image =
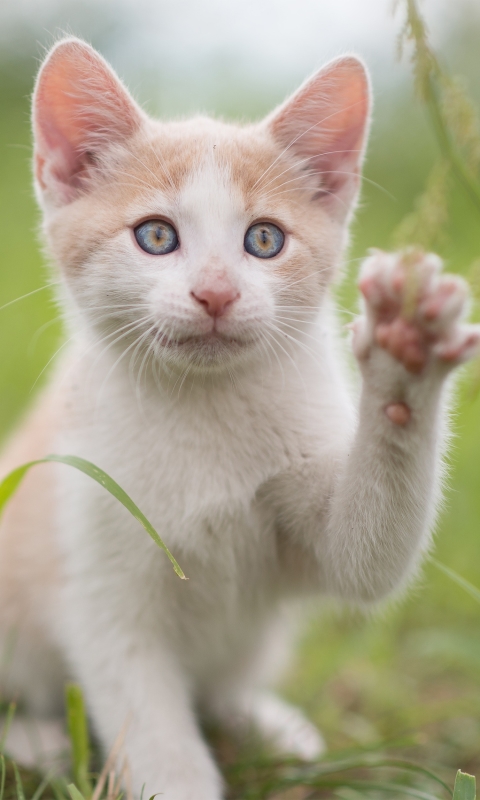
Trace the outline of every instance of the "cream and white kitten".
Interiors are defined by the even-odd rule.
[[[70,674],[82,683],[95,730],[107,751],[127,721],[126,748],[135,794],[160,792],[168,800],[220,800],[223,782],[199,729],[197,714],[206,713],[235,728],[254,726],[281,750],[312,759],[322,751],[321,735],[302,715],[267,690],[283,658],[287,636],[281,612],[291,599],[318,593],[368,605],[403,587],[426,550],[438,495],[444,417],[443,389],[448,371],[477,351],[479,329],[460,323],[468,293],[459,278],[442,276],[436,256],[371,254],[359,276],[365,313],[353,325],[353,346],[363,377],[358,405],[348,385],[329,289],[338,270],[357,193],[369,115],[369,82],[362,62],[350,55],[332,62],[306,82],[295,95],[259,124],[236,126],[203,117],[165,124],[146,117],[99,54],[81,41],[66,38],[52,49],[40,70],[34,95],[35,181],[49,251],[62,277],[64,306],[73,342],[56,378],[6,452],[0,472],[49,452],[79,454],[108,471],[143,509],[190,578],[181,582],[162,553],[123,508],[89,478],[56,464],[32,471],[5,514],[0,531],[0,634],[17,634],[4,691],[18,694],[37,715],[54,715],[61,706],[63,680]]]

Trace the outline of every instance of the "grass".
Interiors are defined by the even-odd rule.
[[[331,795],[347,800],[365,796],[450,797],[457,768],[476,775],[480,770],[480,608],[474,594],[453,581],[449,570],[480,588],[478,536],[480,513],[480,393],[475,372],[459,387],[457,410],[453,423],[455,437],[449,458],[451,476],[444,510],[438,524],[435,555],[443,569],[430,562],[412,592],[372,618],[325,608],[314,611],[282,690],[287,697],[303,706],[323,731],[330,747],[329,759],[310,769],[291,762],[275,762],[252,746],[242,749],[214,730],[208,734],[229,782],[231,797],[243,800],[264,797],[301,798]],[[50,290],[40,288],[48,281],[35,237],[37,217],[30,189],[28,103],[29,83],[19,74],[0,77],[0,218],[2,225],[0,244],[0,435],[6,436],[49,375],[45,367],[62,341],[62,328]],[[355,277],[359,260],[369,246],[390,247],[393,229],[410,209],[435,159],[435,144],[420,110],[400,89],[394,97],[380,101],[367,166],[367,177],[387,190],[388,194],[366,182],[362,204],[356,221],[345,279],[337,291],[346,320],[356,304]],[[451,220],[440,248],[450,270],[463,273],[480,252],[479,226],[467,199],[457,189],[451,201]],[[0,800],[37,800],[42,776],[15,767],[7,760],[3,793],[0,768]],[[84,797],[89,797],[89,782],[96,783],[85,763],[85,739],[80,747],[74,721],[70,728],[75,755],[71,779]],[[73,800],[64,780],[52,780],[43,789],[45,799]],[[472,800],[459,785],[456,800]]]
[[[16,491],[27,472],[33,467],[47,463],[56,462],[72,467],[85,474],[104,488],[122,504],[143,527],[158,547],[163,550],[170,561],[177,575],[182,579],[186,578],[181,568],[155,529],[131,498],[110,476],[97,466],[79,456],[50,454],[44,458],[25,463],[17,467],[3,478],[0,484],[0,514],[8,501]]]
[[[249,749],[239,753],[237,748],[220,736],[216,748],[230,787],[229,796],[232,800],[262,800],[266,798],[312,798],[317,798],[333,794],[341,800],[373,795],[380,797],[410,797],[422,800],[446,800],[453,795],[453,800],[475,800],[475,778],[458,770],[453,788],[443,779],[437,770],[428,769],[408,759],[388,756],[373,748],[349,750],[337,753],[331,758],[307,765],[294,760],[276,760],[266,754],[251,741]],[[77,685],[71,684],[66,687],[66,707],[71,750],[71,776],[50,774],[44,777],[32,771],[20,770],[14,762],[0,754],[0,800],[72,800],[123,800],[131,800],[128,776],[128,765],[122,755],[123,730],[119,735],[103,766],[96,772],[91,770],[91,747],[81,688]],[[215,748],[215,735],[211,739]]]

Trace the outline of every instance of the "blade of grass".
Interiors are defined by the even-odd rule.
[[[66,778],[62,776],[57,776],[51,780],[51,784],[50,785],[56,800],[69,800],[68,786]]]
[[[350,781],[343,781],[339,780],[335,781],[330,780],[326,781],[319,781],[315,784],[311,783],[305,784],[319,788],[332,788],[350,787],[359,791],[379,791],[390,792],[398,794],[400,793],[423,800],[439,800],[436,796],[424,791],[398,783],[380,782],[364,780]]]
[[[480,603],[480,590],[460,575],[434,558],[429,560],[442,572],[446,575],[454,582],[468,593],[475,600]]]
[[[464,773],[460,770],[458,770],[455,781],[453,796],[453,800],[475,800],[476,796],[476,781],[474,776]]]
[[[401,35],[400,44],[404,38],[410,40],[414,46],[412,59],[414,67],[417,88],[427,107],[440,149],[452,167],[458,179],[465,189],[476,207],[480,210],[480,185],[458,148],[454,133],[445,117],[445,110],[442,106],[441,97],[441,90],[442,82],[448,81],[447,75],[443,72],[435,52],[431,49],[428,39],[427,27],[418,7],[416,0],[406,0],[406,22]]]
[[[155,529],[138,507],[129,496],[108,474],[92,463],[82,458],[76,456],[51,454],[43,458],[26,463],[11,471],[0,483],[0,514],[20,484],[27,472],[34,466],[45,463],[54,462],[68,465],[82,472],[94,480],[104,488],[121,503],[144,528],[153,540],[166,554],[172,564],[177,575],[182,579],[186,579],[185,574]]]
[[[70,682],[65,688],[68,731],[72,749],[73,774],[75,783],[86,798],[90,797],[92,793],[92,787],[88,776],[90,759],[90,749],[87,722],[82,691],[79,685]]]
[[[40,800],[40,799],[48,785],[49,785],[52,778],[52,774],[50,771],[44,778],[41,782],[32,796],[30,800]]]
[[[67,786],[67,788],[72,800],[85,800],[84,796],[82,794],[74,784],[72,783]]]
[[[290,764],[294,775],[290,778],[298,781],[318,779],[341,772],[359,769],[371,769],[386,768],[423,775],[435,782],[450,795],[452,791],[451,787],[437,775],[428,769],[408,760],[380,757],[368,753],[361,757],[344,758],[337,760],[311,765],[300,765],[296,762]],[[281,770],[285,765],[285,761],[281,761],[266,758],[262,759],[252,759],[246,763],[247,768],[254,769],[258,774],[261,770],[273,772]],[[238,764],[229,769],[229,773],[233,775],[245,769],[245,764]]]
[[[7,739],[9,730],[16,711],[16,704],[13,700],[8,707],[6,718],[0,739],[0,753],[4,753],[3,752]]]
[[[92,796],[90,800],[99,800],[107,778],[110,772],[114,767],[116,761],[121,750],[126,733],[128,722],[127,722],[120,732],[109,754],[100,774]]]
[[[3,800],[4,796],[5,788],[6,772],[5,757],[0,753],[1,774],[0,781],[0,800]]]
[[[15,781],[17,793],[17,800],[25,800],[25,796],[23,786],[18,768],[15,762],[12,762],[14,772],[15,776]]]
[[[131,780],[131,776],[128,759],[125,757],[121,775],[124,784],[126,789],[126,800],[133,800],[133,792]]]
[[[371,759],[361,759],[345,761],[341,761],[330,765],[319,765],[318,774],[320,776],[348,770],[366,768],[370,769],[385,768],[392,768],[424,775],[437,783],[450,794],[452,788],[433,772],[417,764],[405,760],[384,758],[375,760]]]

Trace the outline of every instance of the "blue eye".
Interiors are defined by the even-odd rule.
[[[250,254],[259,258],[271,258],[277,255],[283,247],[285,238],[283,233],[276,225],[266,222],[261,223],[256,223],[247,230],[244,241],[245,250]]]
[[[134,234],[137,242],[142,249],[148,253],[155,255],[162,255],[170,253],[177,248],[179,243],[177,233],[174,227],[166,221],[153,219],[142,223],[134,229]]]

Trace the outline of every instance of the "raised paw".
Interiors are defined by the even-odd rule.
[[[363,264],[360,275],[359,286],[364,298],[365,317],[359,318],[353,325],[353,345],[355,354],[359,360],[367,359],[375,345],[387,351],[411,373],[420,374],[431,363],[441,364],[448,368],[463,362],[474,356],[480,350],[480,326],[470,325],[461,322],[467,311],[469,294],[467,284],[460,277],[441,274],[441,261],[438,256],[417,251],[409,251],[398,253],[387,253],[375,250]]]

